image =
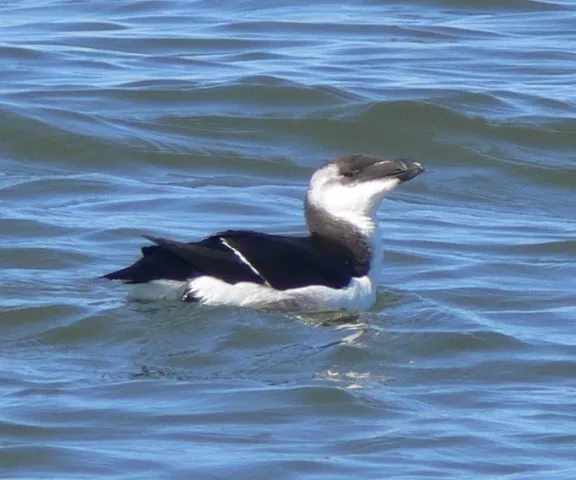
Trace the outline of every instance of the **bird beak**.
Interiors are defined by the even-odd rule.
[[[405,182],[414,178],[425,171],[424,167],[418,162],[410,160],[404,159],[394,161],[403,166],[403,168],[401,173],[396,176],[403,182]]]
[[[420,163],[406,159],[398,159],[394,160],[384,160],[378,161],[364,169],[362,175],[365,179],[396,178],[403,182],[410,180],[424,171],[423,167]]]

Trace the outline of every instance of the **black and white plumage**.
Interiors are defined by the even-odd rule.
[[[376,219],[376,212],[383,198],[398,185],[415,177],[425,169],[417,162],[404,159],[388,160],[366,155],[345,155],[330,161],[312,175],[305,202],[306,221],[311,234],[302,237],[274,235],[242,230],[230,230],[210,236],[198,242],[188,243],[146,236],[154,245],[142,247],[142,258],[127,268],[107,274],[103,277],[136,286],[132,297],[176,299],[214,305],[235,305],[259,308],[314,310],[364,310],[373,307],[382,252],[381,238]]]

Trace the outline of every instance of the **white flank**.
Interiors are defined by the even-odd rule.
[[[342,289],[336,289],[324,286],[316,285],[285,290],[277,290],[268,286],[245,282],[230,284],[214,277],[206,276],[198,277],[187,282],[168,280],[156,280],[150,283],[134,285],[128,299],[137,300],[180,300],[185,291],[190,291],[194,297],[198,298],[199,303],[209,305],[239,306],[264,309],[317,311],[322,310],[336,310],[343,309],[355,311],[361,311],[369,309],[375,304],[375,283],[370,276],[358,278],[353,278],[348,286]]]
[[[228,248],[245,264],[261,279],[263,280],[268,287],[270,287],[270,284],[268,282],[260,273],[246,258],[241,252],[230,245],[224,238],[220,237],[221,243]]]
[[[287,310],[333,310],[344,309],[358,311],[369,309],[375,304],[375,286],[370,277],[353,278],[348,286],[342,289],[337,289],[316,285],[279,291],[270,287],[247,282],[241,282],[233,285],[213,277],[203,276],[191,280],[187,287],[201,303],[209,305],[219,305],[240,306],[256,308],[267,308]]]

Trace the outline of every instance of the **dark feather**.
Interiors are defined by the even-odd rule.
[[[248,231],[227,231],[206,238],[196,243],[186,243],[149,236],[145,237],[157,245],[142,248],[143,257],[130,267],[105,275],[104,278],[121,280],[127,283],[143,283],[158,279],[187,280],[203,275],[213,276],[229,283],[248,282],[259,284],[267,283],[274,288],[282,290],[313,285],[323,285],[335,288],[341,288],[348,285],[351,277],[356,275],[352,254],[348,249],[314,235],[307,237],[295,237],[272,235]],[[245,263],[238,253],[249,262],[253,269]],[[232,251],[223,243],[222,239],[237,252]]]
[[[227,243],[240,252],[272,287],[281,290],[302,287],[310,285],[322,285],[334,288],[341,288],[347,285],[354,274],[351,253],[343,247],[329,243],[325,240],[316,236],[300,237],[279,236],[247,231],[227,231],[217,235],[225,239]]]
[[[147,246],[142,249],[142,258],[129,267],[105,275],[102,277],[112,280],[120,280],[128,284],[146,283],[157,279],[180,280],[184,281],[186,278],[193,277],[195,272],[191,265],[175,255],[157,246]]]
[[[204,246],[203,242],[195,243],[185,243],[149,236],[144,237],[157,245],[142,248],[143,257],[132,265],[123,269],[103,276],[108,279],[119,280],[130,284],[143,283],[163,279],[185,281],[201,275],[215,275],[227,282],[234,283],[244,281],[263,284],[263,280],[259,277],[246,265],[240,262],[236,255],[228,249],[224,250],[216,245]]]

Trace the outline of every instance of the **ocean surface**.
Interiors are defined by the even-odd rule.
[[[378,0],[350,1],[0,0],[0,478],[21,479],[574,479],[576,474],[576,4],[574,0]],[[302,201],[311,171],[333,156],[355,152],[411,158],[425,165],[427,172],[394,192],[378,212],[386,248],[376,306],[371,311],[342,319],[165,302],[140,303],[126,300],[126,288],[97,278],[138,259],[143,233],[190,241],[227,228],[247,228],[276,233],[305,234]]]

